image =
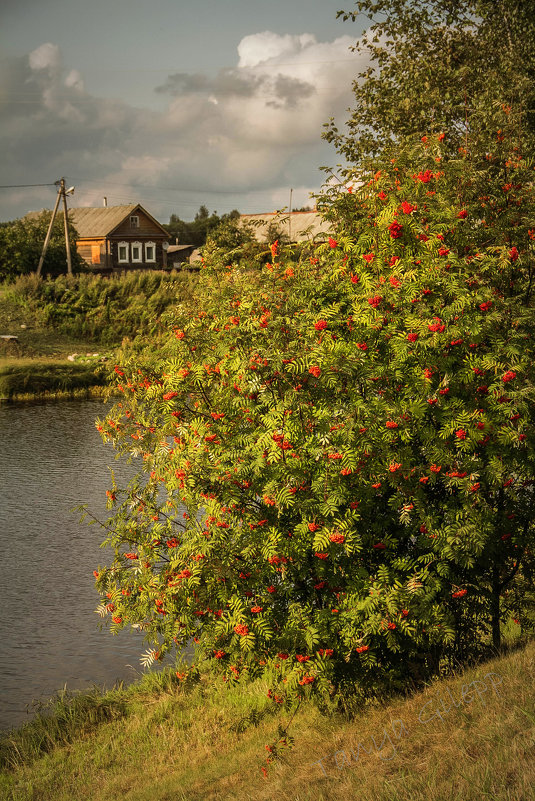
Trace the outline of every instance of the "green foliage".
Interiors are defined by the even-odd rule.
[[[254,226],[250,223],[244,222],[238,217],[231,217],[223,222],[208,236],[203,253],[208,260],[221,259],[229,262],[247,264],[250,268],[259,267],[269,259],[270,253],[267,245],[257,241]],[[275,241],[275,236],[268,241]]]
[[[524,3],[476,4],[363,1],[357,10],[386,14],[363,41],[371,50],[373,67],[355,86],[357,105],[346,135],[331,127],[327,136],[354,165],[344,170],[351,188],[329,186],[319,201],[336,234],[325,243],[297,249],[271,247],[271,262],[258,271],[244,260],[227,258],[216,248],[206,256],[198,293],[190,307],[169,317],[169,339],[158,352],[116,366],[125,400],[98,427],[124,456],[143,455],[144,469],[127,488],[111,488],[107,543],[116,550],[113,565],[97,570],[101,615],[112,618],[112,632],[131,623],[144,629],[154,647],[145,658],[161,658],[169,649],[196,642],[195,665],[211,662],[232,682],[239,676],[265,676],[274,702],[290,706],[296,699],[398,688],[500,646],[501,624],[513,616],[528,628],[534,570],[534,364],[533,335],[534,221],[532,101],[527,79],[533,66],[532,25]]]
[[[406,137],[445,133],[444,149],[451,155],[470,140],[470,146],[483,160],[490,133],[494,140],[499,129],[496,118],[503,106],[510,108],[510,123],[516,125],[531,142],[532,150],[535,133],[535,22],[532,0],[469,0],[462,4],[451,0],[357,0],[355,12],[338,12],[346,21],[364,17],[370,20],[370,25],[354,49],[366,56],[369,65],[354,83],[355,104],[346,130],[340,130],[333,119],[328,125],[324,138],[334,143],[351,165],[358,165],[383,156],[392,143],[402,142]]]
[[[52,213],[44,210],[41,214],[0,225],[0,280],[13,280],[16,276],[36,272]],[[54,223],[51,238],[43,266],[43,275],[56,276],[67,272],[63,217],[59,214]],[[84,264],[76,252],[76,243],[77,235],[73,225],[69,222],[69,238],[73,271],[79,271]]]
[[[243,224],[238,216],[236,217],[231,217],[220,223],[216,229],[208,235],[207,241],[207,245],[212,248],[218,248],[228,253],[242,247],[255,241],[254,232],[250,224]]]
[[[208,238],[214,234],[220,226],[224,226],[235,221],[239,218],[239,213],[236,209],[220,217],[215,210],[211,215],[206,206],[201,205],[192,222],[185,222],[176,214],[171,215],[169,223],[164,225],[164,227],[172,237],[178,238],[178,244],[193,245],[197,247],[204,245]]]
[[[21,276],[12,284],[5,286],[5,295],[11,300],[31,310],[39,322],[60,332],[78,338],[84,338],[97,344],[118,345],[124,337],[134,338],[140,334],[155,334],[159,329],[161,315],[170,307],[186,300],[194,289],[196,277],[186,274],[145,271],[114,277],[83,275],[72,277],[63,275],[53,280],[43,280],[34,275]]]
[[[116,367],[124,399],[98,427],[124,455],[144,455],[144,470],[128,488],[111,488],[107,543],[116,550],[112,566],[97,570],[97,585],[104,595],[100,611],[115,631],[130,623],[143,627],[154,646],[148,656],[157,658],[196,639],[196,665],[213,660],[232,682],[237,675],[267,676],[282,704],[312,692],[318,697],[355,688],[370,693],[431,675],[445,661],[476,657],[499,639],[500,621],[520,613],[534,569],[533,301],[531,287],[534,246],[526,221],[533,218],[534,201],[528,163],[517,156],[507,168],[520,205],[504,203],[483,219],[464,198],[471,193],[472,165],[468,159],[447,161],[438,138],[400,151],[395,162],[368,176],[359,190],[330,198],[330,212],[341,235],[296,258],[273,247],[272,262],[259,271],[207,260],[193,304],[169,317],[169,338],[160,351]]]

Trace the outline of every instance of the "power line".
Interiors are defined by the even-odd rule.
[[[93,95],[89,97],[63,97],[61,99],[73,106],[85,104],[93,104],[103,102],[113,103],[119,101],[129,106],[128,102],[116,97],[98,95]],[[313,86],[315,94],[331,92],[335,90],[340,90],[340,85],[330,85],[318,87],[303,78],[302,83]],[[27,104],[42,105],[44,101],[42,96],[37,95],[38,99],[6,99],[9,104]],[[162,92],[161,96],[164,101],[168,98],[175,99],[190,95],[197,95],[200,93],[192,92],[185,92],[182,94],[173,95],[171,92],[167,94]],[[341,90],[343,92],[351,92],[351,87]],[[235,97],[237,95],[223,95],[224,97],[229,96]],[[215,89],[214,94],[218,94]]]
[[[78,176],[74,177],[70,176],[75,183],[94,184],[98,186],[123,186],[131,188],[132,190],[141,189],[147,189],[162,192],[179,192],[192,194],[223,194],[228,195],[248,193],[258,193],[271,190],[257,189],[248,189],[243,187],[234,189],[198,188],[199,189],[183,187],[184,188],[149,185],[136,183],[134,184],[114,181],[110,182],[104,177],[100,180],[90,179]],[[138,171],[134,168],[132,168],[133,173]],[[124,171],[130,171],[125,168]]]
[[[0,189],[14,188],[43,187],[51,186],[55,186],[55,184],[53,183],[47,183],[45,184],[35,184],[13,185],[0,185]]]
[[[200,205],[204,205],[211,200],[201,193],[196,201],[184,201],[178,200],[176,201],[164,200],[159,197],[155,198],[147,198],[145,201],[141,200],[142,204],[157,204],[176,211],[180,211],[185,208],[188,211],[197,210]],[[140,199],[139,195],[117,195],[109,193],[105,196],[109,199],[122,201],[129,204],[135,203],[139,203]],[[258,195],[261,192],[269,193],[274,190],[265,189],[267,190],[259,190],[254,193]],[[238,203],[237,198],[235,203]],[[245,194],[250,194],[246,192]]]
[[[246,69],[256,69],[257,67],[268,68],[276,68],[280,66],[298,66],[302,64],[306,65],[340,63],[352,60],[353,56],[349,55],[345,58],[335,59],[319,59],[303,61],[296,59],[292,61],[271,63],[263,62],[253,65],[237,65],[219,68],[225,71],[234,71]],[[98,67],[85,67],[80,67],[80,72],[86,73],[97,72],[131,73],[132,68]],[[143,68],[144,73],[160,73],[177,74],[177,66],[172,67],[147,69]],[[370,50],[372,48],[367,47],[361,49]]]

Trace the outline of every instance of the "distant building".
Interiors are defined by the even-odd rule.
[[[240,216],[241,222],[251,224],[257,240],[261,242],[271,242],[279,236],[287,241],[296,243],[310,240],[321,241],[326,239],[330,234],[330,225],[317,211],[303,211],[282,213],[278,212],[257,214],[245,214]]]
[[[170,237],[166,230],[148,211],[138,204],[118,206],[84,207],[69,209],[69,217],[78,232],[77,251],[86,263],[97,271],[140,269],[161,269],[167,266],[166,250]]]
[[[199,250],[196,245],[180,245],[170,245],[167,250],[167,264],[168,268],[181,269],[187,269],[191,263],[200,258]]]

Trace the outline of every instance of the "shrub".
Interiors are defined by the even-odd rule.
[[[496,212],[482,244],[481,218],[462,193],[470,183],[470,162],[455,160],[442,165],[439,137],[399,151],[394,163],[363,179],[360,189],[330,198],[330,212],[339,232],[296,262],[272,246],[272,261],[259,272],[216,260],[206,263],[194,303],[170,317],[165,347],[115,367],[124,398],[98,427],[122,455],[143,456],[144,468],[128,488],[110,488],[107,544],[116,549],[113,564],[96,571],[102,615],[111,619],[112,633],[129,624],[143,627],[151,644],[146,662],[195,640],[195,664],[211,661],[231,680],[265,674],[281,704],[302,696],[357,689],[369,693],[434,674],[444,659],[469,659],[500,643],[500,621],[520,611],[533,569],[534,480],[532,234],[523,222],[510,223],[519,206]],[[518,157],[509,170],[524,220],[534,205],[528,165]]]

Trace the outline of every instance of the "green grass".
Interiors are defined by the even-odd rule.
[[[53,397],[57,398],[78,395],[96,394],[96,388],[104,388],[106,384],[106,376],[100,365],[93,363],[78,363],[58,359],[28,358],[10,359],[0,358],[0,400],[18,400],[39,397]]]
[[[18,341],[0,341],[0,360],[26,358],[64,358],[75,352],[94,352],[98,350],[90,340],[72,336],[62,332],[53,327],[48,327],[40,321],[35,311],[18,304],[13,300],[6,296],[6,290],[0,288],[0,334],[16,336]]]
[[[54,280],[37,278],[34,274],[21,276],[12,283],[0,285],[0,320],[4,329],[0,333],[19,336],[19,356],[64,355],[75,350],[95,350],[118,347],[125,337],[132,339],[139,335],[153,334],[159,330],[161,315],[169,308],[181,302],[187,302],[195,290],[198,279],[190,274],[140,271],[134,273],[107,277],[83,274],[72,277],[60,276]],[[12,343],[9,350],[17,350]]]
[[[72,797],[83,801],[214,801],[225,798],[235,801],[343,801],[348,799],[392,801],[526,801],[534,799],[535,777],[535,641],[531,641],[487,663],[429,685],[423,691],[364,708],[351,720],[332,710],[323,714],[312,708],[300,708],[289,729],[296,745],[284,752],[284,759],[269,765],[266,779],[259,769],[265,765],[266,745],[277,740],[278,718],[266,696],[267,685],[227,687],[218,679],[208,677],[183,685],[171,671],[149,675],[136,685],[117,689],[100,697],[97,692],[79,696],[71,714],[67,698],[58,698],[60,724],[44,717],[5,737],[0,753],[6,767],[0,781],[0,797],[6,801],[71,801]],[[424,721],[437,706],[437,693],[446,701],[449,692],[458,704],[432,722]],[[485,682],[486,690],[464,699],[462,687],[475,680]],[[379,747],[386,731],[390,732],[393,747],[387,743],[380,755],[370,747],[372,736]],[[239,722],[251,716],[252,709],[257,711],[256,722],[241,729]],[[361,742],[372,754],[361,751],[357,763],[351,754]],[[487,674],[494,672],[494,688]]]
[[[105,382],[104,371],[97,369],[106,357],[111,358],[121,345],[148,335],[155,341],[162,330],[161,315],[178,303],[188,302],[197,285],[197,277],[190,274],[144,271],[106,278],[92,275],[61,276],[54,280],[44,280],[32,275],[21,276],[13,282],[0,285],[0,335],[14,336],[17,340],[0,340],[0,400],[30,400],[36,398],[61,398],[102,394]],[[77,357],[75,361],[68,360],[74,353]]]
[[[33,400],[37,398],[58,399],[70,397],[84,397],[102,394],[106,382],[102,371],[99,376],[94,372],[101,364],[98,360],[106,357],[107,352],[88,340],[76,337],[44,324],[39,315],[39,310],[14,298],[11,285],[4,285],[0,290],[0,334],[16,336],[18,341],[0,341],[0,401],[13,400]],[[99,357],[86,362],[79,360],[71,363],[66,357],[73,354],[91,354],[99,352]]]
[[[15,282],[0,285],[0,334],[18,338],[10,340],[0,340],[0,400],[30,400],[36,398],[61,398],[102,394],[106,382],[100,362],[113,354],[122,343],[159,330],[161,314],[174,304],[185,301],[195,289],[197,279],[189,275],[148,272],[138,272],[134,274],[106,278],[90,275],[70,277],[62,276],[54,280],[39,279],[34,275],[20,276]]]

